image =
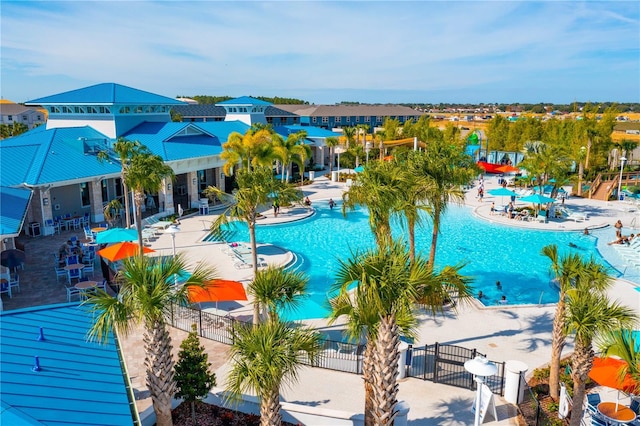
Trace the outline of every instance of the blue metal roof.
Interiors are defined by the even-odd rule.
[[[37,99],[25,102],[28,105],[76,105],[88,104],[92,105],[101,104],[123,104],[146,105],[182,105],[185,103],[178,100],[114,83],[103,83]]]
[[[224,101],[218,103],[215,105],[264,105],[268,106],[273,104],[269,102],[247,96],[243,96],[237,98]]]
[[[0,237],[4,238],[9,237],[14,237],[19,235],[21,231],[26,214],[27,209],[32,195],[32,191],[27,189],[0,187]]]
[[[92,324],[92,315],[76,304],[64,304],[10,311],[0,312],[0,359],[0,379],[2,410],[0,414],[0,424],[34,424],[64,426],[81,425],[131,425],[133,421],[125,380],[116,343],[112,334],[106,344],[86,342],[86,334]],[[36,355],[39,361],[40,371],[33,371]],[[44,340],[38,340],[42,326]]]
[[[190,123],[178,122],[158,123],[146,122],[136,127],[124,135],[126,139],[137,140],[149,148],[151,152],[162,157],[166,161],[170,161],[216,155],[222,152],[221,144],[226,142],[230,133],[235,132],[244,133],[250,128],[247,124],[238,121],[230,122],[206,122]]]
[[[300,131],[304,131],[307,133],[307,137],[312,138],[318,138],[337,137],[341,134],[334,132],[325,129],[313,126],[291,125],[286,126],[275,126],[274,130],[285,137],[292,133],[296,133]]]
[[[95,153],[86,152],[86,144],[108,143],[111,139],[89,126],[52,129],[40,129],[41,126],[33,130],[17,137],[6,139],[0,142],[0,165],[2,169],[0,176],[0,186],[15,186],[24,183],[31,186],[37,186],[67,181],[87,179],[120,172],[121,166],[115,162],[99,162]]]

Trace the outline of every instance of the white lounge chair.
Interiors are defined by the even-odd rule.
[[[570,210],[565,207],[558,210],[569,220],[574,220],[574,222],[583,222],[589,219],[586,213],[577,212],[573,211]]]

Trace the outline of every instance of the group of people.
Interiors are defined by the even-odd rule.
[[[616,239],[608,243],[609,245],[618,244],[629,244],[637,237],[632,233],[628,236],[623,235],[622,232],[623,225],[620,219],[614,224],[614,226],[616,230]]]
[[[499,298],[498,303],[503,304],[507,304],[508,302],[506,295],[502,295],[500,299]],[[477,298],[480,300],[485,297],[484,293],[480,290],[478,293]],[[497,290],[502,290],[502,285],[500,281],[496,281],[496,286]]]
[[[75,244],[72,240],[68,240],[62,244],[59,250],[58,257],[59,261],[61,265],[65,263],[67,257],[73,255],[78,256],[78,259],[81,263],[83,253],[81,245],[79,240],[76,240]]]

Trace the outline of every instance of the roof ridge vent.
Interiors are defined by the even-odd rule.
[[[37,372],[41,371],[41,369],[39,361],[39,357],[37,356],[35,356],[34,359],[34,366],[32,367],[32,371]]]
[[[39,334],[36,340],[39,341],[44,341],[46,340],[43,332],[43,328],[41,326],[39,329]]]

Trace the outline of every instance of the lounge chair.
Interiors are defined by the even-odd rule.
[[[572,211],[566,208],[566,207],[564,208],[560,208],[559,210],[566,218],[570,220],[574,220],[574,222],[583,222],[587,220],[588,220],[588,218],[587,214],[579,212]]]
[[[522,210],[515,218],[517,220],[527,221],[531,220],[531,216],[529,210],[525,209],[526,210]]]
[[[251,254],[245,254],[233,253],[237,261],[233,264],[236,269],[245,269],[253,267],[253,259]],[[267,264],[263,257],[258,256],[258,267],[262,267],[267,266]]]

